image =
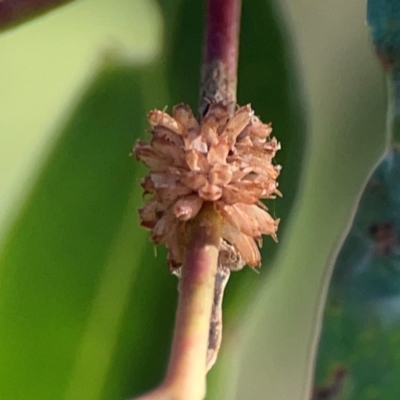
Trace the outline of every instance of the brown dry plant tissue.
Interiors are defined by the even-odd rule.
[[[167,246],[169,253],[169,265],[172,270],[182,267],[185,245],[185,223],[197,216],[204,203],[211,203],[221,219],[221,245],[223,249],[229,244],[234,247],[235,258],[252,267],[258,267],[261,261],[256,242],[261,245],[262,235],[271,235],[275,240],[279,220],[273,219],[260,199],[272,199],[279,193],[276,180],[281,166],[273,165],[272,161],[280,145],[275,138],[270,137],[272,129],[270,124],[263,124],[255,114],[249,105],[238,108],[231,118],[228,113],[227,107],[220,103],[211,104],[206,115],[198,123],[189,107],[183,104],[173,107],[172,117],[165,112],[156,110],[152,111],[148,114],[152,138],[150,142],[138,141],[134,149],[136,157],[151,170],[142,182],[144,193],[153,195],[140,210],[141,225],[151,230],[152,240],[157,244],[163,243]]]

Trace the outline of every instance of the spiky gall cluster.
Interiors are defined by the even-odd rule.
[[[238,259],[252,267],[260,266],[260,255],[256,242],[262,246],[261,235],[269,235],[276,240],[276,233],[279,221],[271,217],[261,199],[271,199],[280,194],[276,180],[281,168],[277,165],[273,165],[272,160],[280,147],[276,139],[270,137],[272,130],[271,125],[262,123],[249,105],[238,108],[234,114],[230,117],[227,107],[218,103],[213,103],[199,124],[189,107],[183,104],[173,107],[172,116],[163,111],[153,110],[148,115],[148,120],[151,126],[151,142],[138,141],[134,148],[135,156],[151,170],[142,181],[144,192],[151,195],[144,206],[139,210],[142,226],[151,230],[152,239],[156,244],[163,243],[167,246],[169,253],[169,264],[172,269],[179,268],[183,262],[185,250],[185,224],[196,216],[206,202],[212,203],[222,222],[221,249],[225,243],[235,250]]]

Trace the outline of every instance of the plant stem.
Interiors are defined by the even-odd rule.
[[[71,2],[73,0],[0,0],[0,31],[23,22],[28,19],[35,17],[55,8]]]
[[[201,82],[199,111],[201,118],[205,115],[210,101],[222,102],[230,107],[232,113],[236,104],[237,74],[240,22],[241,4],[241,0],[207,0],[207,24],[205,38]]]
[[[193,222],[188,223],[187,232],[188,240],[185,261],[182,270],[179,289],[180,294],[179,299],[171,355],[165,380],[158,389],[139,398],[136,400],[200,400],[204,398],[206,391],[206,363],[211,313],[214,296],[214,289],[220,242],[220,219],[212,204],[206,204]]]
[[[221,306],[223,291],[230,273],[220,269],[217,282],[218,257],[221,239],[220,234],[220,218],[211,203],[205,205],[193,222],[188,223],[186,255],[181,274],[179,299],[171,354],[166,376],[162,384],[155,390],[136,399],[139,400],[202,400],[206,393],[206,373],[216,359],[219,347],[222,323]],[[200,120],[206,113],[210,102],[220,102],[229,107],[230,112],[234,111],[236,104],[237,70],[241,0],[208,0],[206,19],[207,23],[205,37],[199,105]]]
[[[206,391],[205,370],[211,312],[214,295],[214,286],[216,274],[220,242],[220,225],[219,218],[211,204],[203,210],[199,219],[195,220],[191,229],[185,264],[182,269],[182,274],[180,284],[180,293],[171,358],[167,373],[166,382],[171,382],[182,395],[180,399],[202,399],[205,395]]]
[[[206,115],[210,102],[220,102],[227,106],[230,113],[234,112],[236,105],[238,56],[241,7],[241,0],[208,0],[206,11],[206,25],[204,43],[199,108],[200,119]],[[211,369],[217,358],[222,338],[222,301],[224,290],[230,275],[229,268],[219,266],[214,289],[214,301],[210,323],[209,340],[207,352],[207,367],[206,372]]]

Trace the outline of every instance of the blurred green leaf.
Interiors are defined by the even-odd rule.
[[[86,0],[76,2],[32,23],[24,25],[1,36],[0,45],[1,62],[0,87],[0,107],[2,111],[0,121],[0,238],[12,220],[32,184],[33,177],[37,175],[40,158],[52,143],[59,124],[66,120],[69,114],[104,60],[108,58],[118,58],[123,64],[136,65],[145,65],[154,60],[161,48],[161,37],[162,21],[156,2],[148,0]]]
[[[10,233],[2,251],[0,262],[0,341],[2,348],[0,355],[0,398],[25,399],[83,398],[87,399],[100,399],[105,382],[112,381],[109,374],[126,310],[132,300],[136,300],[134,314],[129,324],[135,328],[131,338],[135,343],[135,356],[131,355],[128,362],[136,372],[142,371],[150,354],[167,345],[170,335],[165,335],[164,343],[157,337],[150,339],[146,333],[146,315],[141,309],[158,307],[162,299],[163,278],[165,283],[173,282],[166,269],[153,268],[152,263],[143,267],[144,255],[151,250],[144,231],[138,230],[137,209],[140,204],[140,189],[137,183],[137,165],[128,156],[135,138],[142,134],[146,125],[143,103],[142,73],[126,68],[110,67],[103,68],[62,133],[28,200]],[[135,284],[145,288],[146,298],[135,296]],[[156,295],[149,299],[150,277],[157,289]],[[151,384],[155,383],[157,367],[152,366],[153,373],[148,376]],[[122,360],[118,359],[119,380],[123,375]],[[163,323],[170,328],[173,313]],[[147,342],[149,347],[141,347],[139,337]],[[145,380],[133,380],[138,385],[146,385]],[[174,293],[173,284],[166,293]]]
[[[226,396],[221,389],[219,399],[245,399],[262,400],[267,397],[276,400],[310,400],[307,394],[311,377],[311,366],[315,352],[315,341],[320,325],[320,315],[329,277],[327,270],[352,215],[352,208],[367,176],[382,150],[385,139],[382,76],[366,39],[365,14],[365,3],[327,2],[317,4],[311,0],[300,4],[297,0],[286,0],[281,7],[297,48],[296,57],[299,61],[298,78],[306,90],[304,102],[309,131],[310,145],[304,160],[305,175],[284,244],[279,250],[274,263],[274,272],[259,290],[256,300],[249,306],[240,322],[241,327],[227,343],[236,353],[234,373],[228,380],[232,396]]]
[[[124,67],[106,61],[63,130],[20,214],[10,230],[0,256],[1,287],[0,302],[1,314],[0,343],[8,350],[0,353],[0,398],[75,399],[125,398],[154,386],[162,377],[169,351],[176,297],[176,278],[171,276],[166,265],[165,250],[159,249],[157,259],[146,232],[138,226],[137,210],[142,201],[138,179],[144,172],[129,155],[135,138],[144,135],[147,127],[146,114],[150,107],[163,108],[168,102],[165,90],[165,77],[162,64],[146,65],[143,69]],[[133,39],[128,36],[125,45]]]

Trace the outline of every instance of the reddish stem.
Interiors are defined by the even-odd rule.
[[[218,257],[220,246],[220,220],[212,204],[205,204],[196,219],[188,224],[188,239],[180,286],[180,293],[172,349],[167,373],[162,385],[135,400],[200,400],[204,398],[206,390],[206,372],[215,360],[218,350],[220,338],[220,327],[215,327],[221,320],[219,302],[222,298],[223,287],[226,281],[216,284]],[[241,0],[207,0],[207,21],[199,105],[200,117],[204,117],[210,102],[221,102],[234,110],[236,103],[237,69]],[[209,344],[210,328],[213,333]]]
[[[202,117],[206,112],[210,101],[215,101],[222,102],[230,106],[233,112],[236,102],[237,72],[240,24],[241,0],[208,0],[206,13],[207,23],[204,48],[201,83],[199,112]]]
[[[29,19],[46,12],[56,7],[63,5],[72,1],[73,0],[0,0],[0,30],[6,27],[13,26],[24,21],[24,20]]]
[[[217,265],[220,242],[220,220],[212,204],[206,204],[195,220],[189,223],[187,229],[188,240],[185,261],[182,267],[182,274],[179,287],[180,291],[172,348],[167,373],[163,383],[156,389],[136,399],[137,400],[201,400],[205,397],[206,389],[206,375],[207,353],[210,323],[214,294],[214,287],[217,270]]]

